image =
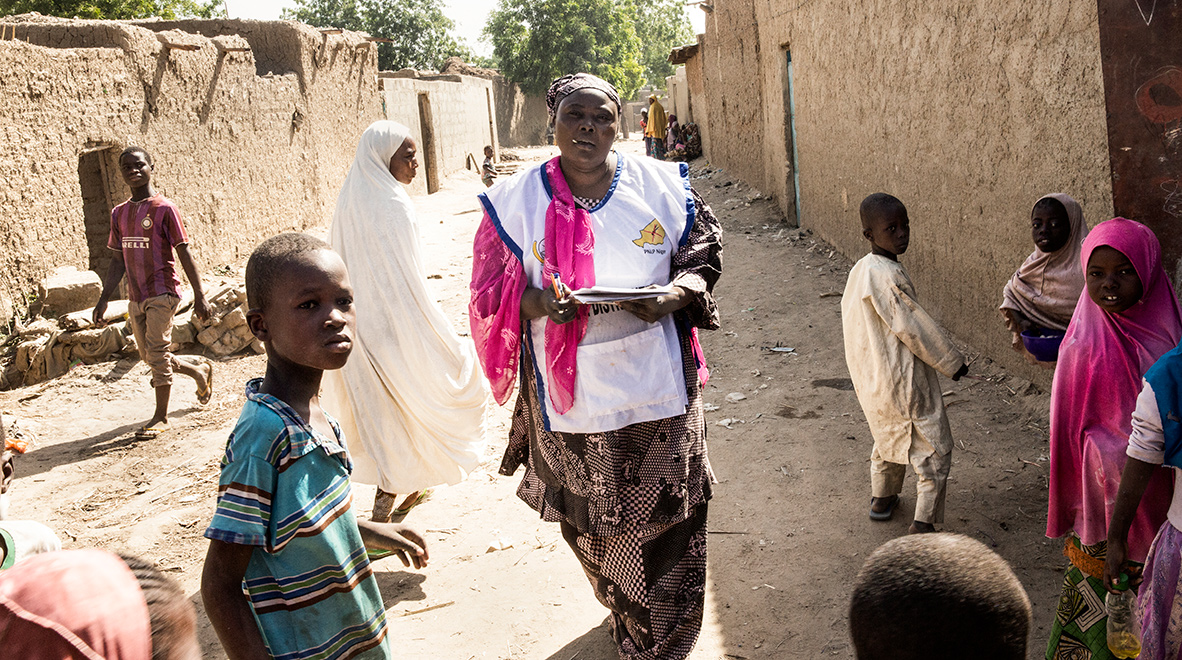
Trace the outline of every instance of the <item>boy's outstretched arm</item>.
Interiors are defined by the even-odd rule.
[[[174,247],[178,259],[194,292],[194,313],[203,321],[209,319],[211,313],[211,309],[205,297],[199,270],[192,257],[187,243],[183,243]]]
[[[941,373],[956,380],[967,373],[967,367],[963,356],[941,326],[909,295],[892,282],[882,282],[874,287],[873,302],[877,312],[897,338],[906,345],[911,352]]]
[[[406,566],[413,564],[417,570],[427,566],[429,556],[426,544],[420,535],[409,527],[399,523],[380,523],[365,519],[358,519],[357,521],[363,542],[368,550],[387,550],[395,552]]]
[[[108,303],[116,288],[126,272],[126,266],[121,252],[114,252],[107,274],[104,279],[102,292],[92,314],[92,320],[95,326],[105,326],[104,317]]]
[[[255,547],[211,540],[202,574],[201,593],[206,613],[220,641],[229,660],[266,660],[270,657],[246,597],[242,590],[242,581]]]

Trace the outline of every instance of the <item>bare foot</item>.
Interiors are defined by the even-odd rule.
[[[909,534],[932,533],[936,531],[934,524],[915,520],[909,528]]]

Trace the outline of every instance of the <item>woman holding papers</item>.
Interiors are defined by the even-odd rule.
[[[480,195],[485,214],[475,240],[470,318],[477,351],[498,402],[505,404],[520,373],[521,380],[502,475],[527,467],[517,495],[546,520],[556,522],[584,568],[600,601],[612,611],[612,632],[623,659],[686,658],[698,637],[702,616],[706,565],[706,513],[713,477],[707,457],[701,387],[707,376],[696,328],[716,329],[719,317],[711,291],[721,272],[721,229],[711,210],[689,186],[686,165],[632,157],[613,151],[621,105],[614,87],[589,73],[556,79],[546,96],[560,157],[521,173]],[[638,296],[635,289],[657,287]]]

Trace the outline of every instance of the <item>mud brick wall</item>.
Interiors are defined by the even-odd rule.
[[[131,23],[53,19],[31,15],[4,19],[12,39],[0,42],[0,126],[5,139],[0,144],[0,238],[5,248],[0,256],[0,322],[7,321],[48,270],[68,264],[105,273],[109,258],[104,248],[110,208],[129,197],[117,169],[118,153],[129,145],[143,146],[154,156],[156,188],[179,204],[197,260],[206,268],[244,258],[262,238],[288,229],[302,229],[328,221],[361,131],[382,114],[376,87],[376,57],[362,34],[325,35],[298,23],[223,20]],[[186,50],[164,46],[164,42],[198,49]]]
[[[435,191],[429,187],[432,175],[438,180],[466,169],[469,154],[475,159],[471,171],[476,178],[484,158],[483,147],[490,144],[499,149],[492,81],[485,78],[458,74],[426,75],[382,72],[380,80],[381,92],[387,118],[407,125],[419,148],[419,173],[410,187],[415,194]]]
[[[785,89],[788,50],[792,60],[802,224],[855,260],[868,250],[860,234],[858,206],[863,196],[879,190],[898,195],[908,206],[912,222],[911,246],[904,258],[924,305],[957,336],[1045,384],[1047,373],[1026,368],[1008,348],[1008,335],[996,313],[1004,283],[1032,249],[1028,223],[1032,203],[1044,193],[1065,191],[1081,202],[1090,225],[1112,216],[1112,202],[1096,4],[1059,0],[1037,3],[996,0],[974,3],[923,3],[912,0],[877,0],[857,5],[726,0],[715,4],[699,53],[708,123],[706,147],[709,160],[776,197],[789,220],[795,215]],[[694,96],[695,115],[704,105]],[[692,61],[686,65],[694,89]]]

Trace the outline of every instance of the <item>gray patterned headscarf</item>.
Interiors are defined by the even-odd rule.
[[[618,115],[622,108],[618,92],[612,84],[603,79],[588,73],[578,73],[561,77],[553,81],[546,94],[546,101],[551,120],[555,117],[558,106],[562,99],[576,91],[589,88],[604,92],[616,106]]]

